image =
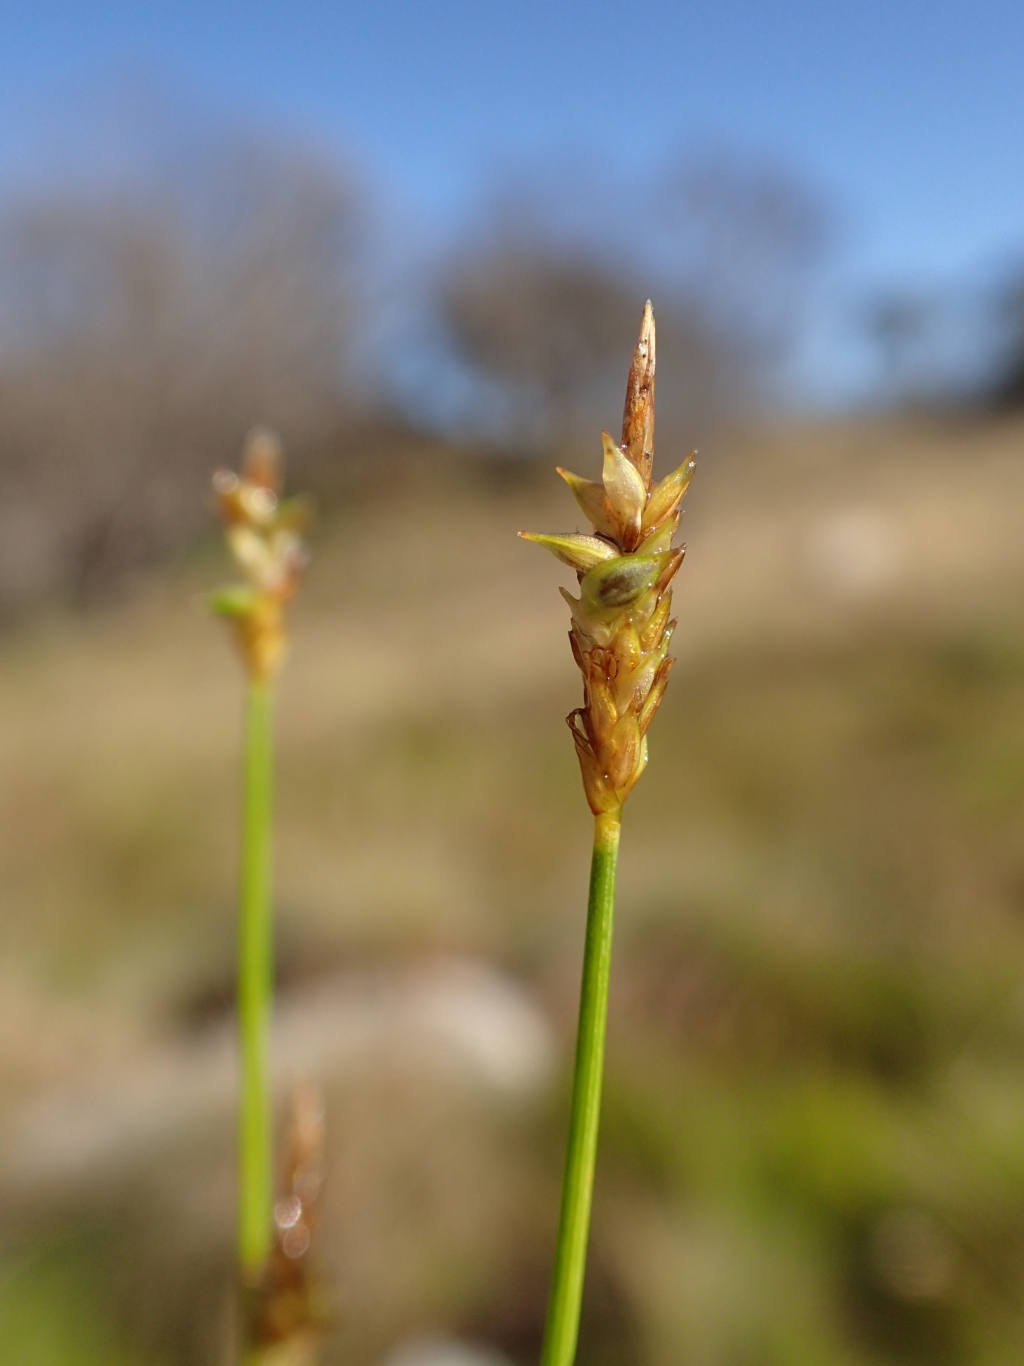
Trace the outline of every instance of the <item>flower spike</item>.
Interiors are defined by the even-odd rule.
[[[594,529],[594,535],[519,534],[542,545],[577,571],[581,586],[579,599],[562,590],[572,613],[571,647],[584,681],[584,704],[568,718],[579,758],[587,799],[595,815],[617,813],[647,763],[646,732],[664,693],[672,661],[667,649],[675,623],[671,618],[671,582],[683,559],[683,549],[671,547],[681,514],[681,504],[696,466],[692,455],[675,471],[652,487],[655,378],[655,322],[650,302],[646,304],[627,385],[621,444],[603,433],[604,464],[600,484],[559,469]]]
[[[300,499],[280,500],[284,464],[278,439],[265,429],[257,429],[249,435],[244,449],[241,475],[222,468],[213,476],[213,487],[228,546],[247,583],[222,588],[209,597],[209,609],[231,621],[251,678],[266,681],[278,673],[288,648],[284,609],[297,590],[309,557],[299,533],[308,518],[309,507]]]

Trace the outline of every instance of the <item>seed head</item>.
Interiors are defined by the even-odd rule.
[[[559,468],[594,533],[553,535],[520,532],[523,537],[544,546],[576,571],[580,586],[579,599],[562,590],[571,612],[570,646],[584,681],[584,702],[567,719],[575,743],[588,802],[595,815],[618,811],[648,762],[646,732],[662,698],[673,659],[667,653],[675,622],[671,617],[671,582],[682,561],[684,549],[671,547],[681,514],[681,503],[695,468],[693,453],[659,484],[652,484],[655,396],[655,327],[652,306],[647,302],[628,379],[621,442],[604,433],[602,481],[596,483]]]
[[[297,590],[309,556],[299,533],[308,519],[309,507],[303,499],[280,499],[284,459],[276,436],[265,429],[255,429],[247,439],[243,454],[241,475],[223,468],[213,475],[213,487],[229,550],[247,582],[224,587],[209,597],[211,610],[231,620],[251,678],[265,681],[276,675],[285,658],[288,645],[284,609]]]

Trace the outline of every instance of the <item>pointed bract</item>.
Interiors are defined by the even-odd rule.
[[[252,613],[256,604],[258,594],[256,589],[247,585],[227,585],[209,594],[206,599],[209,610],[215,614],[227,617],[242,617]]]
[[[245,483],[275,495],[279,494],[283,486],[284,457],[280,440],[276,433],[265,427],[257,427],[250,432],[246,440],[242,458],[242,470]]]
[[[671,547],[671,543],[677,529],[676,518],[669,518],[660,526],[656,528],[646,535],[637,548],[637,552],[644,555],[662,553],[668,551]]]
[[[656,557],[664,559],[664,567],[657,583],[657,588],[662,591],[666,590],[682,563],[685,555],[685,545],[669,553],[663,557]]]
[[[696,452],[692,453],[675,472],[669,475],[652,489],[642,517],[642,526],[645,531],[656,526],[675,512],[683,498],[691,480],[696,467],[694,456]]]
[[[644,482],[638,471],[606,431],[602,436],[604,457],[602,477],[610,518],[615,529],[616,538],[625,550],[633,550],[639,539],[642,515],[647,496]]]
[[[561,467],[556,467],[559,474],[568,484],[574,495],[581,510],[599,534],[614,538],[616,534],[616,529],[608,507],[603,484],[584,479]]]
[[[583,575],[599,564],[616,556],[618,549],[608,541],[597,537],[575,533],[562,535],[519,532],[520,537],[544,546],[560,560]]]

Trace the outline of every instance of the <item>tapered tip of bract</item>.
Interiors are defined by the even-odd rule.
[[[542,546],[579,573],[584,574],[599,564],[616,557],[618,553],[617,548],[604,538],[576,533],[562,534],[545,534],[520,531],[517,535]]]
[[[244,477],[251,484],[268,490],[276,495],[280,493],[283,483],[283,471],[284,461],[282,444],[276,433],[267,427],[255,427],[248,434],[243,451],[242,466]]]
[[[653,368],[654,357],[655,328],[652,300],[646,299],[641,321],[640,344],[649,341],[651,352],[651,363]]]
[[[628,377],[623,418],[622,447],[643,478],[646,486],[650,486],[653,461],[655,405],[655,378],[656,346],[655,323],[652,305],[649,299],[645,304],[637,343]]]

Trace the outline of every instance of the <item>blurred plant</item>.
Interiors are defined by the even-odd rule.
[[[613,923],[616,870],[622,806],[647,763],[647,731],[664,693],[672,662],[667,651],[676,621],[671,620],[671,582],[682,561],[684,550],[671,547],[680,519],[680,506],[695,467],[692,457],[652,488],[655,386],[655,324],[648,300],[628,380],[621,444],[605,432],[602,485],[560,469],[595,534],[519,534],[544,546],[579,574],[580,598],[561,590],[573,614],[569,642],[584,679],[584,705],[568,717],[595,826],[570,1127],[555,1265],[541,1366],[572,1366],[577,1342],[598,1132]]]
[[[284,1178],[280,1195],[274,1205],[272,1243],[253,1299],[251,1323],[252,1348],[255,1359],[268,1366],[302,1366],[314,1360],[328,1318],[319,1283],[312,1274],[309,1257],[319,1220],[318,1200],[324,1172],[324,1105],[318,1088],[308,1083],[296,1087],[292,1102],[291,1127],[283,1170]]]
[[[223,588],[212,595],[209,605],[232,624],[249,677],[245,754],[239,936],[238,1009],[241,1062],[241,1096],[239,1146],[239,1262],[246,1305],[244,1332],[250,1346],[262,1313],[260,1302],[273,1242],[272,1119],[268,1059],[268,1037],[273,991],[272,840],[272,689],[287,652],[285,608],[297,590],[308,557],[299,533],[309,512],[302,499],[281,500],[282,460],[278,439],[265,430],[255,430],[246,442],[241,475],[219,469],[213,481],[228,544],[248,583]]]
[[[0,205],[0,605],[12,606],[57,589],[87,604],[111,592],[128,572],[188,543],[202,528],[202,493],[210,468],[225,461],[243,440],[255,412],[286,436],[293,461],[309,471],[350,414],[354,398],[347,375],[356,308],[361,197],[347,175],[302,147],[222,134],[206,128],[179,158],[171,130],[153,129],[153,138],[168,149],[151,169],[86,193],[67,186]]]

